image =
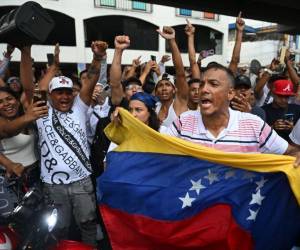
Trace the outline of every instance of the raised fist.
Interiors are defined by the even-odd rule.
[[[123,50],[129,47],[130,45],[130,38],[127,36],[124,35],[120,36],[116,36],[115,39],[114,43],[115,45],[115,49],[121,49]]]
[[[106,42],[102,41],[95,41],[93,42],[92,42],[91,46],[92,52],[93,52],[95,56],[102,57],[106,56],[106,49],[108,48],[108,44]]]

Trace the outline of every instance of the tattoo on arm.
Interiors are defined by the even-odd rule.
[[[98,75],[99,73],[99,68],[98,68],[92,64],[89,68],[87,74],[88,79],[91,79],[95,77],[95,75]]]

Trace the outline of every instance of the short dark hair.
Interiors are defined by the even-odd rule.
[[[88,70],[86,69],[84,70],[83,70],[79,73],[79,77],[81,80],[81,77],[83,74],[88,72]]]
[[[16,99],[19,100],[19,97],[16,92],[13,91],[10,87],[6,86],[4,87],[0,87],[0,92],[5,92],[11,95]]]
[[[81,89],[82,85],[80,79],[76,76],[71,76],[70,79],[72,80],[73,84],[74,85],[78,85]]]
[[[191,79],[187,82],[189,86],[194,83],[200,83],[201,82],[199,78],[193,78]]]
[[[233,87],[234,87],[235,78],[233,72],[228,68],[218,63],[213,63],[209,65],[208,65],[204,71],[205,72],[211,69],[220,70],[224,71],[227,75],[229,82],[230,86]]]

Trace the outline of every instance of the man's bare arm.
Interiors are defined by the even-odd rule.
[[[94,41],[96,42],[92,42],[91,47],[93,54],[93,59],[91,64],[88,69],[87,74],[87,78],[85,78],[83,84],[82,82],[82,87],[80,91],[80,97],[85,104],[90,105],[92,98],[92,94],[95,86],[99,78],[100,72],[101,61],[106,55],[106,50],[108,46],[106,42],[100,41]]]
[[[186,27],[185,28],[185,32],[188,38],[188,52],[190,65],[192,74],[192,78],[196,79],[194,78],[200,79],[200,69],[197,63],[196,58],[195,46],[194,42],[195,28],[189,21],[190,20],[186,19],[187,23]]]
[[[121,102],[123,98],[124,94],[121,82],[122,75],[121,62],[123,51],[130,46],[130,40],[128,36],[116,36],[115,39],[115,48],[114,55],[111,66],[110,71],[110,75],[111,95],[111,100],[113,105],[119,105]]]
[[[240,54],[242,41],[243,31],[245,26],[245,22],[244,21],[241,17],[241,12],[240,12],[236,20],[236,38],[232,56],[231,61],[229,65],[229,68],[236,76],[238,68],[238,64],[240,61]]]
[[[175,31],[173,28],[169,27],[163,27],[163,31],[157,30],[159,34],[167,40],[169,44],[172,54],[173,63],[175,68],[176,76],[176,86],[177,90],[176,95],[174,102],[174,109],[177,115],[179,115],[183,112],[187,110],[188,94],[188,85],[185,76],[184,68],[180,52],[178,48],[177,44],[175,40]]]
[[[299,147],[293,146],[294,145],[289,145],[285,153],[283,154],[286,155],[295,156],[296,158],[295,162],[294,163],[294,167],[299,167],[300,165],[300,154]]]

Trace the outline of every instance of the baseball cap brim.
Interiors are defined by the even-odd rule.
[[[277,95],[288,96],[295,96],[296,94],[297,93],[293,93],[289,92],[288,94],[288,92],[274,91],[273,93]]]

